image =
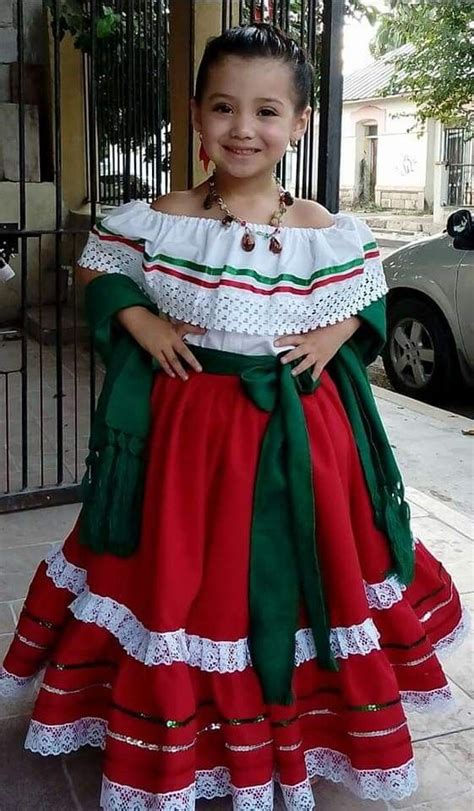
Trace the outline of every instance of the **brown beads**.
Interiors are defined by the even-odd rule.
[[[246,230],[241,241],[241,245],[244,251],[250,252],[254,249],[255,245],[255,239],[251,233]]]
[[[205,210],[209,210],[213,207],[214,201],[214,196],[212,192],[209,192],[206,196],[203,203],[203,206]]]
[[[276,254],[280,254],[282,250],[282,246],[279,240],[274,236],[273,235],[270,239],[269,244],[269,249],[272,253]]]

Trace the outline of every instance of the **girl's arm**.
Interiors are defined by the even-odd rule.
[[[119,311],[116,317],[121,326],[128,331],[141,347],[158,360],[163,371],[171,377],[178,377],[185,381],[189,376],[182,364],[180,358],[187,362],[191,368],[198,372],[203,371],[199,363],[183,340],[184,335],[191,333],[196,334],[204,334],[206,330],[196,326],[182,323],[175,325],[154,314],[144,307],[134,306]],[[79,282],[84,285],[88,284],[95,278],[104,274],[103,272],[77,266],[76,271]]]
[[[312,368],[312,375],[314,379],[318,379],[324,368],[334,356],[344,343],[350,339],[361,325],[361,321],[356,315],[336,324],[327,326],[299,335],[290,335],[279,338],[273,342],[276,347],[294,346],[295,348],[285,354],[282,360],[283,365],[301,358],[301,362],[292,369],[292,375],[296,376],[308,369]]]

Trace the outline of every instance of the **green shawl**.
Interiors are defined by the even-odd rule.
[[[272,414],[261,448],[255,488],[251,538],[250,599],[251,631],[248,638],[253,662],[260,677],[267,703],[291,703],[291,681],[300,592],[304,599],[316,645],[319,665],[331,669],[338,669],[331,652],[326,602],[317,553],[317,533],[309,446],[301,399],[319,386],[308,372],[293,379],[290,369],[273,356],[244,356],[192,347],[206,372],[239,375],[245,392],[258,407]],[[80,540],[96,552],[109,552],[123,557],[132,554],[138,546],[146,461],[146,445],[151,423],[150,396],[157,364],[114,319],[119,309],[140,305],[156,313],[157,309],[130,278],[117,274],[102,275],[86,287],[86,311],[96,346],[108,369],[92,427],[83,492]],[[373,508],[376,526],[389,537],[392,559],[392,570],[403,584],[412,581],[414,561],[408,507],[405,501],[402,480],[377,410],[364,366],[378,355],[385,338],[385,306],[382,299],[358,313],[363,323],[352,339],[343,345],[328,367],[351,423]]]

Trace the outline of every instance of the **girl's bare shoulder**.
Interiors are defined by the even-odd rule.
[[[324,228],[333,225],[334,221],[334,215],[329,212],[325,207],[315,201],[296,198],[291,209],[291,215],[292,225],[303,228]]]
[[[184,191],[174,191],[157,198],[151,205],[153,210],[165,213],[178,215],[191,216],[198,216],[202,210],[203,194],[198,194],[198,188]]]

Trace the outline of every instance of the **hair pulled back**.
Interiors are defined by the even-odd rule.
[[[247,58],[275,58],[288,65],[292,71],[296,110],[300,112],[309,104],[313,77],[313,68],[304,50],[294,40],[279,29],[267,23],[256,23],[247,25],[234,27],[224,31],[221,35],[208,40],[199,68],[196,81],[195,98],[197,102],[201,103],[211,68],[229,56],[235,56]]]

